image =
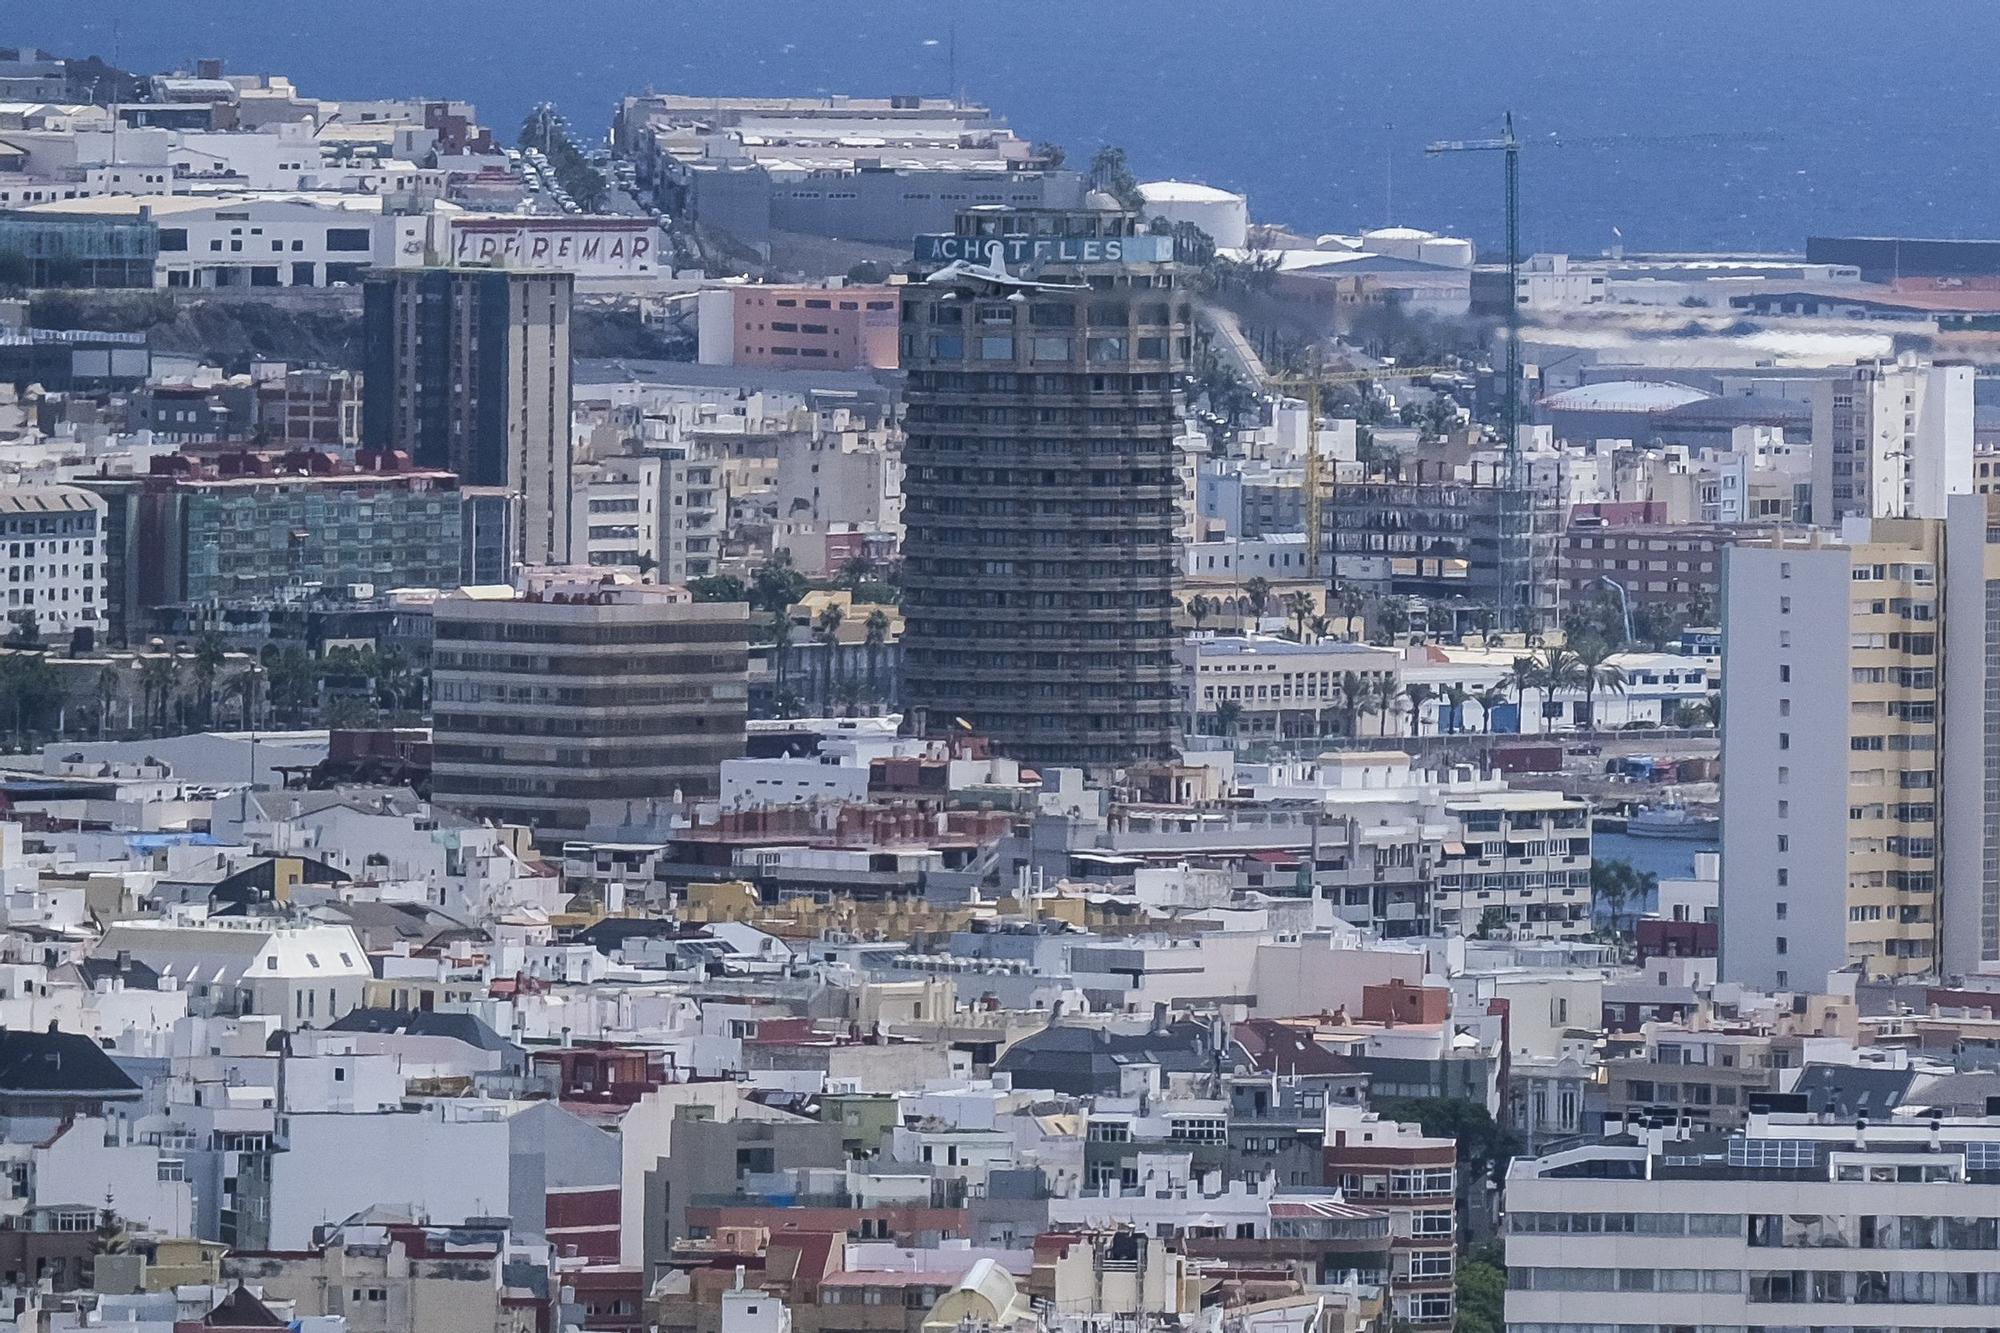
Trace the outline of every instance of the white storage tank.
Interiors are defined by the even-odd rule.
[[[1173,181],[1143,183],[1139,188],[1148,218],[1162,218],[1171,223],[1189,222],[1201,229],[1222,249],[1241,249],[1247,246],[1248,219],[1247,200],[1244,196],[1201,184]]]
[[[1366,232],[1361,238],[1362,248],[1371,253],[1402,259],[1458,268],[1472,268],[1476,249],[1470,241],[1459,238],[1441,236],[1421,229],[1402,227],[1389,227]]]

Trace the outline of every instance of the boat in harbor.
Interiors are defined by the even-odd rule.
[[[1624,832],[1630,837],[1639,838],[1711,841],[1719,836],[1720,821],[1717,815],[1686,806],[1676,794],[1671,794],[1661,803],[1635,807],[1628,815]]]

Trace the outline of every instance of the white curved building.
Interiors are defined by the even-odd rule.
[[[1244,196],[1201,184],[1169,180],[1143,184],[1138,187],[1146,206],[1147,218],[1161,217],[1171,223],[1190,222],[1209,235],[1220,249],[1240,249],[1247,245],[1248,217],[1247,200]]]

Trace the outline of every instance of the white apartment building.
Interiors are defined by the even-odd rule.
[[[1864,361],[1846,376],[1814,385],[1812,439],[1813,521],[1827,525],[1851,516],[1944,518],[1946,496],[1973,492],[1974,370],[1971,366],[1937,366],[1908,353],[1894,360]]]
[[[5,619],[17,623],[32,614],[37,628],[47,640],[65,639],[79,628],[101,633],[106,628],[103,532],[106,508],[103,498],[89,491],[71,486],[0,486],[0,568],[5,570]]]
[[[1312,578],[1312,572],[1303,533],[1275,533],[1256,538],[1209,541],[1185,544],[1181,552],[1182,574],[1191,577],[1247,580],[1255,576],[1278,582]]]
[[[671,461],[657,454],[610,457],[572,465],[576,476],[572,486],[572,554],[574,563],[656,572],[667,565],[665,532],[674,508],[669,490],[673,469]]]
[[[1826,1124],[1799,1109],[1754,1109],[1743,1131],[1724,1135],[1619,1125],[1599,1142],[1536,1158],[1516,1158],[1508,1173],[1507,1333],[1681,1333],[1746,1333],[1753,1329],[1899,1330],[1990,1326],[2000,1298],[2000,1118],[1893,1118],[1885,1123]]]
[[[1440,933],[1471,935],[1491,917],[1501,931],[1531,938],[1590,939],[1593,929],[1590,877],[1593,855],[1590,803],[1553,792],[1514,790],[1476,794],[1445,801],[1445,813],[1456,823],[1458,836],[1444,840],[1431,907]]]
[[[203,1014],[268,1014],[321,1027],[362,1004],[367,983],[373,977],[368,958],[353,930],[348,926],[285,924],[258,918],[213,918],[185,915],[171,919],[136,919],[117,922],[106,931],[99,949],[114,957],[124,952],[191,992],[190,1009]]]
[[[1343,919],[1394,933],[1399,921],[1442,935],[1471,935],[1492,910],[1501,914],[1498,933],[1541,939],[1587,939],[1592,932],[1589,880],[1593,851],[1589,804],[1558,793],[1510,789],[1505,779],[1461,764],[1439,771],[1416,769],[1407,753],[1377,750],[1333,753],[1310,763],[1285,762],[1243,767],[1241,788],[1256,803],[1314,801],[1323,814],[1322,870],[1330,861],[1368,866],[1372,882],[1337,886],[1318,873],[1315,878]],[[1388,881],[1407,881],[1414,889],[1379,906],[1387,920],[1374,919],[1376,890]]]
[[[1205,731],[1224,703],[1235,705],[1237,735],[1319,735],[1345,724],[1342,678],[1351,672],[1370,684],[1377,680],[1394,680],[1401,661],[1400,651],[1338,640],[1304,644],[1271,636],[1228,637],[1197,635],[1186,637],[1174,650],[1179,664],[1185,728],[1191,735]]]
[[[380,193],[297,192],[267,194],[120,194],[28,206],[27,213],[83,214],[114,218],[150,217],[159,227],[159,250],[153,275],[156,286],[171,288],[230,288],[359,285],[368,268],[421,265],[443,240],[435,230],[456,206],[439,202],[420,212],[389,212]]]
[[[1842,541],[1817,533],[1801,542],[1733,547],[1727,552],[1724,575],[1721,969],[1724,979],[1779,990],[1819,986],[1829,972],[1858,964],[1868,976],[1963,975],[2000,955],[2000,865],[1988,850],[2000,833],[2000,545],[1988,545],[1990,496],[1951,496],[1947,520],[1899,519],[1851,524]]]

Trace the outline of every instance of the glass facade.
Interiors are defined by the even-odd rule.
[[[289,477],[251,485],[229,483],[189,488],[184,497],[185,601],[275,599],[311,584],[330,592],[358,583],[386,587],[456,587],[461,568],[461,504],[459,491],[429,479],[342,478],[334,482]]]
[[[117,287],[152,287],[158,246],[158,228],[152,221],[84,216],[67,217],[0,213],[0,274],[10,267],[19,270],[18,280],[37,286]]]

